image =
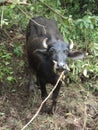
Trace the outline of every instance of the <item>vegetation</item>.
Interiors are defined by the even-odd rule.
[[[95,0],[91,0],[83,2],[81,0],[77,1],[60,1],[62,0],[52,1],[48,0],[44,2],[44,1],[37,0],[39,1],[28,1],[28,5],[19,5],[20,0],[19,2],[18,0],[7,6],[1,6],[1,11],[0,9],[1,17],[1,29],[5,30],[6,31],[12,30],[12,31],[16,29],[16,28],[21,31],[19,33],[25,34],[24,33],[26,29],[27,22],[28,22],[30,18],[40,16],[44,16],[49,18],[53,18],[58,22],[58,26],[66,42],[70,39],[73,39],[75,46],[76,49],[79,49],[83,51],[88,55],[84,62],[78,61],[74,62],[71,67],[73,68],[73,75],[75,75],[75,73],[79,74],[74,80],[80,79],[79,75],[84,75],[86,80],[87,79],[92,78],[92,79],[96,79],[98,75],[98,65],[97,61],[98,53],[98,16],[96,15],[98,11],[97,8],[98,4]],[[13,40],[14,46],[11,48],[13,48],[13,52],[7,52],[4,48],[5,48],[3,44],[1,44],[2,51],[0,53],[2,59],[1,60],[3,59],[3,61],[8,60],[4,63],[6,64],[10,64],[10,60],[13,53],[21,57],[22,55],[21,50],[22,52],[21,44],[14,43],[14,41]],[[9,71],[7,73],[9,78],[6,79],[11,80],[15,79],[9,76],[13,73],[10,65],[6,65],[6,69],[3,65],[1,65],[1,69],[0,80],[2,81],[4,74],[6,75],[5,70]],[[73,77],[75,76],[71,76],[71,78]],[[94,6],[89,6],[92,5]],[[74,67],[77,66],[76,68]]]
[[[0,24],[0,83],[2,87],[0,89],[1,90],[0,95],[2,95],[3,96],[6,91],[6,90],[12,93],[16,91],[18,87],[17,86],[21,87],[28,84],[28,71],[29,71],[27,62],[26,58],[25,45],[25,32],[28,21],[33,17],[42,16],[44,16],[48,18],[52,18],[56,20],[58,24],[59,29],[63,36],[65,41],[69,42],[69,39],[72,39],[74,43],[74,49],[77,49],[82,51],[87,55],[85,59],[82,61],[68,61],[72,64],[69,64],[71,71],[67,76],[68,78],[66,82],[69,84],[70,83],[76,83],[77,81],[82,84],[85,89],[91,91],[92,93],[97,91],[98,93],[98,4],[97,0],[58,0],[28,0],[25,2],[26,0],[12,0],[14,1],[1,0],[0,3],[0,15],[1,13],[0,19],[1,17]],[[98,126],[97,125],[96,130],[97,130]],[[3,114],[1,113],[0,113],[1,116]]]

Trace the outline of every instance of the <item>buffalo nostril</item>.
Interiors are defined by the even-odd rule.
[[[61,63],[57,64],[57,69],[65,69],[65,64]]]

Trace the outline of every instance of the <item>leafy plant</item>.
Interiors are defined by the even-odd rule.
[[[19,57],[21,57],[23,54],[22,46],[16,43],[17,44],[14,44],[13,50],[14,54],[18,56]]]
[[[2,83],[5,79],[6,80],[10,82],[13,82],[14,80],[13,73],[13,69],[11,65],[9,64],[11,64],[11,60],[12,54],[6,50],[5,46],[1,44],[0,47],[0,80]]]

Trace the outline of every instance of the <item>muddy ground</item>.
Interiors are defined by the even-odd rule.
[[[28,87],[29,81],[29,69],[26,56],[25,47],[24,48],[25,39],[24,34],[22,35],[15,33],[10,32],[10,33],[6,32],[6,33],[2,30],[0,30],[2,35],[0,38],[2,45],[6,46],[7,51],[12,53],[11,66],[13,68],[15,79],[15,81],[9,84],[6,80],[6,74],[3,80],[4,81],[0,81],[0,130],[21,130],[24,125],[31,119],[38,109],[41,103],[40,92],[40,91],[36,86],[34,91],[30,92]],[[44,113],[40,113],[37,117],[26,129],[27,130],[98,130],[98,91],[94,92],[90,91],[87,86],[86,88],[87,83],[85,82],[83,83],[79,82],[75,83],[76,82],[69,82],[69,84],[63,84],[58,97],[58,101],[56,111],[51,115]],[[23,49],[23,55],[20,57],[14,54],[13,53],[13,45],[18,42]],[[47,87],[49,92],[53,88],[49,84]],[[98,86],[98,81],[96,78],[95,85],[97,84]],[[47,101],[47,105],[49,105],[50,100],[50,99]],[[89,81],[86,82],[90,82],[91,82],[89,78]]]

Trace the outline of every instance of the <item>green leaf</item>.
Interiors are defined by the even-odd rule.
[[[11,82],[12,81],[15,79],[11,76],[9,76],[8,75],[7,80]]]
[[[5,114],[6,113],[0,112],[0,116],[4,116]]]

